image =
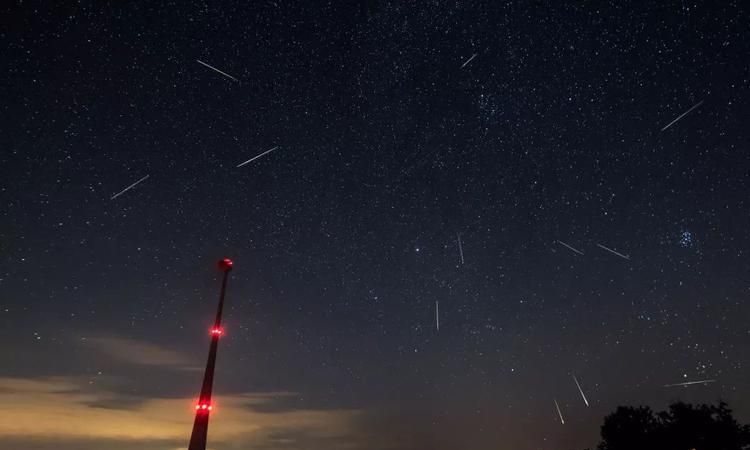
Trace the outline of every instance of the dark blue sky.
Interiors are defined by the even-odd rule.
[[[600,419],[618,405],[727,400],[742,420],[750,420],[748,210],[750,155],[747,6],[737,0],[708,5],[679,1],[578,4],[448,2],[370,3],[190,2],[16,2],[3,6],[0,159],[0,352],[0,400],[39,399],[20,409],[31,428],[0,426],[0,434],[20,450],[61,448],[172,449],[188,442],[192,398],[197,395],[218,288],[217,258],[234,258],[215,388],[228,406],[213,417],[215,448],[440,449],[579,449],[596,444]],[[54,404],[71,403],[70,417],[86,417],[100,433],[55,421]],[[667,389],[665,384],[707,379],[715,383]],[[592,405],[585,406],[571,376],[575,373]],[[278,149],[240,168],[235,166],[277,145]],[[113,195],[148,175],[143,182],[112,200]],[[440,303],[440,330],[435,329],[435,301]],[[211,64],[238,82],[196,62]],[[560,424],[555,398],[566,420]]]

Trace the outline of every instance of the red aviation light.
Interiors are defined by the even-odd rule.
[[[224,332],[225,331],[221,328],[219,327],[215,327],[210,330],[210,334],[213,336],[222,336]]]
[[[207,403],[203,403],[201,404],[197,404],[195,408],[198,411],[203,412],[207,412],[212,411],[212,405]]]
[[[228,258],[224,258],[218,262],[219,269],[223,271],[229,271],[231,270],[233,266],[233,262],[232,260]]]

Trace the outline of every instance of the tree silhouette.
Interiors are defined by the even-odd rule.
[[[670,405],[668,411],[654,413],[649,407],[618,407],[615,412],[605,417],[601,430],[601,441],[598,446],[599,450],[750,450],[750,425],[740,425],[734,418],[731,410],[725,402],[721,402],[717,405],[692,405],[678,402]]]

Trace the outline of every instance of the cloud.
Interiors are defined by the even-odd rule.
[[[185,445],[192,425],[194,398],[144,400],[136,403],[123,402],[121,407],[97,408],[96,403],[115,400],[119,394],[103,390],[93,392],[78,379],[59,377],[39,379],[0,378],[0,433],[0,441],[13,442],[16,449],[77,448],[129,448],[126,444],[130,443],[134,448],[171,450]],[[210,441],[213,446],[227,449],[242,448],[282,449],[298,447],[302,441],[310,449],[320,448],[339,449],[351,448],[358,439],[356,433],[359,411],[342,409],[338,410],[288,409],[272,412],[260,411],[258,407],[267,407],[279,398],[295,394],[287,393],[245,393],[228,397],[216,397],[210,432]]]
[[[194,365],[195,361],[191,361],[187,356],[175,351],[152,343],[119,337],[109,336],[87,338],[84,343],[92,346],[98,351],[115,360],[130,364],[139,365],[163,366],[187,369],[200,369]]]

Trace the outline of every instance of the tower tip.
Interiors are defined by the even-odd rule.
[[[227,258],[222,258],[218,263],[218,265],[219,269],[226,272],[231,270],[233,266],[233,262],[231,259]]]

